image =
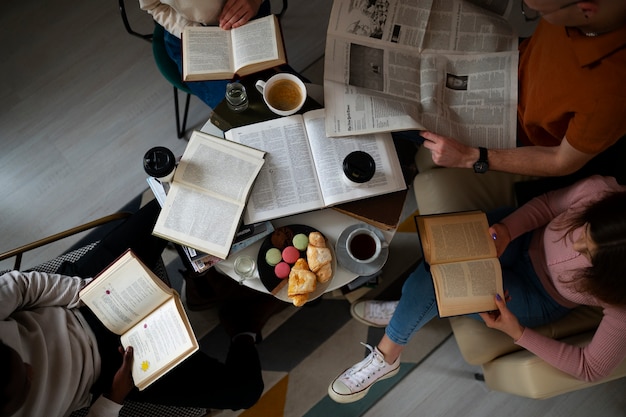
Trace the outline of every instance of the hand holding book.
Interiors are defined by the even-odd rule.
[[[497,255],[496,246],[485,214],[481,212],[463,212],[415,217],[425,259],[432,275],[440,316],[444,317],[449,316],[496,310],[495,298],[496,294],[503,294],[502,271]]]

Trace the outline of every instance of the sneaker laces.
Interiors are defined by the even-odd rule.
[[[398,305],[399,301],[388,302],[370,302],[365,305],[365,317],[374,320],[386,321],[387,322],[390,320]]]
[[[360,343],[370,351],[370,354],[360,362],[348,369],[341,378],[346,385],[350,387],[360,387],[364,385],[369,385],[368,381],[373,379],[372,383],[379,378],[376,374],[389,365],[385,362],[384,357],[379,351],[368,344],[361,342]]]

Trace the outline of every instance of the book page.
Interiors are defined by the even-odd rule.
[[[312,210],[324,207],[322,196],[302,117],[298,114],[231,129],[225,133],[226,138],[267,152],[266,162],[259,175],[250,195],[244,215],[244,222],[248,224]]]
[[[265,161],[263,157],[265,152],[240,145],[196,131],[192,135],[177,169],[161,212],[157,220],[153,233],[157,235],[221,258],[225,258],[229,252],[240,222],[245,205],[253,184]]]
[[[141,263],[131,252],[127,251],[80,292],[80,298],[109,330],[118,335],[123,333],[167,299],[172,296],[172,290]]]
[[[441,317],[487,311],[497,309],[494,299],[496,294],[503,294],[501,266],[497,258],[486,259],[464,262],[430,265],[436,292],[439,311]]]
[[[276,29],[277,21],[275,15],[270,15],[262,18],[251,20],[244,25],[231,30],[232,36],[233,64],[236,71],[245,66],[266,61],[274,60],[279,58],[279,52],[276,40]]]
[[[391,135],[387,133],[344,137],[340,138],[330,138],[326,135],[325,126],[325,113],[324,109],[307,112],[304,117],[307,133],[324,199],[325,206],[330,206],[336,204],[401,190],[406,188],[399,160]],[[343,179],[343,159],[350,153],[357,150],[364,151],[372,156],[376,165],[376,170],[373,178],[366,184],[359,186],[347,185]]]
[[[459,213],[425,216],[418,216],[418,228],[426,262],[432,265],[440,263],[492,257],[496,258],[497,254],[494,242],[489,234],[486,216],[483,212],[469,212],[467,213]]]
[[[187,26],[183,34],[183,50],[182,54],[184,73],[192,78],[187,77],[186,80],[197,80],[203,78],[193,77],[195,75],[215,73],[230,74],[234,74],[234,67],[231,50],[231,46],[232,42],[230,32],[217,27],[199,26]]]
[[[260,169],[264,162],[265,152],[249,146],[243,146],[221,138],[197,131],[194,131],[175,172],[173,185],[183,184],[208,194],[212,194],[222,199],[240,203],[244,203]]]
[[[169,300],[120,337],[123,347],[132,346],[134,350],[132,373],[135,385],[141,390],[146,387],[190,355],[198,349],[198,344],[179,297],[177,295]]]

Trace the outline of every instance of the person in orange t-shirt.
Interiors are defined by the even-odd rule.
[[[425,147],[431,151],[433,161],[439,166],[473,168],[477,172],[483,172],[487,169],[534,176],[561,176],[571,174],[579,170],[593,158],[615,144],[626,135],[626,83],[622,80],[626,74],[626,2],[621,0],[591,0],[587,1],[555,0],[527,0],[522,3],[522,10],[527,20],[541,19],[533,35],[520,45],[518,112],[518,147],[511,149],[481,149],[469,147],[453,139],[430,132],[422,132]]]

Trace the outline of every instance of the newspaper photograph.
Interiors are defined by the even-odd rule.
[[[457,139],[471,145],[503,148],[515,146],[518,51],[518,37],[504,16],[510,13],[513,2],[482,0],[335,0],[329,22],[326,45],[324,79],[324,95],[327,135],[333,137],[389,131],[428,130]],[[484,3],[491,11],[474,3]]]

